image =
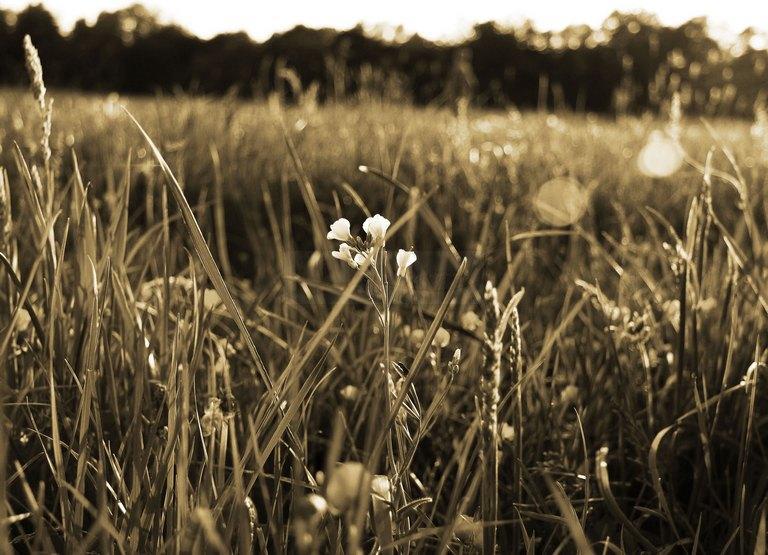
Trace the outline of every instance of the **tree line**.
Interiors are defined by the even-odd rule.
[[[613,13],[599,29],[577,24],[558,32],[539,32],[530,22],[512,27],[489,22],[476,25],[470,37],[458,43],[434,43],[417,35],[389,37],[365,31],[361,26],[346,30],[315,29],[299,26],[259,43],[243,32],[222,34],[205,41],[177,25],[160,23],[151,11],[138,4],[117,11],[101,13],[93,24],[80,19],[69,33],[63,33],[52,14],[41,5],[32,5],[17,13],[0,9],[0,85],[25,84],[22,37],[29,33],[42,56],[48,85],[94,91],[142,94],[182,91],[193,94],[234,94],[245,97],[267,97],[276,93],[288,102],[312,97],[320,101],[367,97],[427,104],[453,103],[462,98],[476,106],[560,109],[612,113],[658,111],[676,91],[687,110],[710,115],[751,115],[768,93],[768,55],[760,35],[750,28],[741,32],[735,45],[722,46],[709,35],[706,18],[693,19],[678,27],[662,26],[653,15]]]

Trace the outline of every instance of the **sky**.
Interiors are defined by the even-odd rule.
[[[463,2],[412,0],[249,0],[216,0],[212,2],[193,0],[142,0],[142,4],[156,13],[162,21],[178,23],[200,37],[207,38],[223,32],[247,31],[252,38],[261,41],[301,23],[309,27],[332,27],[343,29],[362,23],[369,28],[379,25],[392,26],[402,25],[407,33],[417,32],[430,40],[453,40],[466,36],[473,24],[490,20],[509,24],[530,18],[540,30],[559,30],[569,25],[585,23],[594,27],[599,26],[613,10],[628,12],[646,11],[657,15],[664,25],[678,25],[694,17],[707,16],[714,35],[724,38],[752,25],[761,31],[768,31],[768,0],[629,0],[598,1],[590,0],[472,0]],[[63,28],[68,31],[77,19],[82,18],[92,22],[101,11],[111,11],[130,5],[135,0],[44,0],[43,4],[56,15]],[[2,7],[18,10],[27,5],[30,0],[1,0]]]

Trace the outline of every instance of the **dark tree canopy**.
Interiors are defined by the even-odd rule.
[[[62,34],[53,16],[41,5],[33,5],[18,13],[0,9],[0,85],[19,85],[25,82],[21,39],[28,33],[41,53],[48,85],[96,91],[116,91],[142,94],[178,90],[201,94],[225,94],[233,91],[242,96],[265,96],[275,91],[290,101],[311,87],[322,100],[366,95],[381,98],[406,99],[419,104],[449,102],[458,94],[466,95],[474,104],[490,107],[548,107],[602,112],[658,110],[677,91],[687,110],[705,113],[750,115],[756,102],[764,102],[768,89],[768,52],[754,48],[755,30],[743,30],[736,45],[725,49],[709,36],[706,18],[693,19],[676,28],[664,26],[647,14],[612,14],[598,30],[578,24],[557,32],[538,32],[530,22],[511,29],[491,22],[476,25],[471,37],[459,44],[433,43],[417,35],[392,42],[366,33],[360,25],[349,30],[315,29],[299,26],[259,44],[244,33],[222,34],[205,41],[174,25],[161,24],[145,7],[137,4],[114,12],[103,12],[92,25],[80,19],[69,34]]]

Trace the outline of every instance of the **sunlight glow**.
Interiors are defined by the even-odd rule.
[[[672,176],[682,165],[684,160],[684,153],[679,143],[666,135],[660,131],[654,131],[645,145],[641,150],[638,156],[637,165],[640,172],[649,177],[659,178]]]

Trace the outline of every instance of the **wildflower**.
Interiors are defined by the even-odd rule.
[[[31,317],[29,312],[25,308],[20,308],[19,313],[16,320],[15,329],[17,333],[22,334],[26,332],[29,328],[31,323]]]
[[[220,406],[222,401],[218,398],[212,397],[209,401],[204,413],[200,421],[203,436],[210,436],[215,431],[219,430],[224,422],[225,418]]]
[[[223,303],[218,293],[215,289],[206,289],[203,295],[203,304],[206,310],[212,311],[219,307]]]
[[[515,436],[515,432],[514,427],[509,424],[505,422],[500,426],[500,435],[503,440],[508,441],[513,441]]]
[[[360,492],[360,488],[367,485],[370,488],[370,475],[364,465],[358,462],[345,462],[338,466],[330,476],[326,490],[326,498],[329,504],[339,512],[344,512],[351,508],[357,500]]]
[[[383,242],[387,231],[390,225],[390,221],[379,214],[377,214],[366,219],[363,224],[363,229],[369,237],[373,244],[378,244]]]
[[[481,327],[482,322],[479,316],[474,312],[474,311],[470,310],[463,313],[460,318],[460,322],[462,327],[469,331],[474,331]]]
[[[623,322],[623,327],[618,328],[620,339],[624,339],[628,341],[632,344],[643,344],[647,342],[650,337],[651,331],[649,324],[650,318],[647,312],[638,313],[640,312],[633,311],[630,318]]]
[[[340,393],[341,397],[348,401],[353,401],[358,397],[359,393],[359,389],[355,386],[350,384],[342,388],[339,393]]]
[[[330,225],[330,230],[327,235],[327,239],[341,241],[343,242],[353,240],[350,230],[350,222],[345,218],[340,218]]]
[[[712,311],[717,305],[716,299],[711,297],[702,299],[697,303],[696,308],[697,309],[702,312],[705,313]]]
[[[568,406],[576,404],[578,400],[579,396],[579,388],[572,384],[567,385],[561,393],[560,398],[561,404]]]
[[[450,335],[448,331],[441,327],[437,331],[433,340],[432,345],[439,348],[445,348],[449,344],[450,340]]]
[[[325,499],[321,496],[317,494],[310,494],[307,496],[307,500],[317,513],[324,514],[327,510],[327,503]]]
[[[355,255],[353,260],[356,268],[362,266],[367,261],[371,254],[369,250],[364,252],[359,252]]]
[[[409,335],[409,339],[414,345],[418,345],[423,341],[425,334],[424,330],[416,328],[411,330]]]
[[[691,256],[686,251],[680,242],[675,243],[675,246],[663,241],[662,246],[668,257],[671,271],[677,279],[681,279],[684,273],[686,264],[691,261]]]
[[[680,303],[678,299],[664,301],[662,305],[662,311],[673,326],[677,326],[679,321],[680,313]]]
[[[320,522],[324,515],[328,510],[328,504],[322,496],[312,493],[298,500],[293,526],[298,549],[300,553],[311,552]]]
[[[347,263],[350,267],[357,268],[358,264],[355,259],[358,255],[354,255],[353,259],[353,250],[347,243],[342,243],[339,247],[339,251],[334,251],[331,253],[334,258],[341,260]]]
[[[397,273],[397,277],[405,277],[407,268],[414,263],[417,259],[416,254],[412,251],[406,251],[400,248],[396,256],[397,266],[398,266]]]

